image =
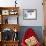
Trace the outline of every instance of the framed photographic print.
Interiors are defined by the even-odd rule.
[[[2,32],[2,40],[5,41],[12,40],[12,30],[9,28],[4,28]]]
[[[1,14],[0,16],[0,25],[1,23]]]
[[[37,19],[37,10],[35,9],[23,9],[23,18],[26,20],[32,20],[30,19],[35,20]]]
[[[10,16],[8,19],[8,24],[17,24],[18,23],[18,19],[17,16]]]
[[[0,42],[1,40],[1,31],[0,33]]]
[[[9,10],[2,10],[2,15],[9,15]]]
[[[10,10],[9,13],[11,15],[16,15],[18,12],[15,10]]]

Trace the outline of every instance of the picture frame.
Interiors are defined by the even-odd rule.
[[[15,10],[10,10],[9,13],[11,15],[16,15],[18,12]]]
[[[16,16],[12,16],[8,17],[8,24],[18,24],[19,22],[18,21],[18,17]]]
[[[0,33],[0,42],[1,40],[1,31]]]
[[[26,20],[36,20],[37,18],[37,10],[35,9],[23,9],[23,19]]]
[[[0,16],[0,25],[1,23],[1,14]]]
[[[4,28],[2,32],[2,39],[3,41],[7,41],[12,40],[12,30],[9,28]]]
[[[2,15],[9,15],[9,10],[2,10]]]

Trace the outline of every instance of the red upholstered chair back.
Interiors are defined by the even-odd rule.
[[[37,37],[37,35],[32,28],[28,28],[24,35],[24,37],[22,39],[21,45],[24,46],[26,46],[25,39],[29,39],[28,38],[33,36],[36,37]],[[40,46],[40,44],[38,45]],[[38,46],[37,44],[36,46]]]

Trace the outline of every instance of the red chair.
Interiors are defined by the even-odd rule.
[[[27,43],[26,45],[25,40],[33,36],[37,39],[37,35],[36,34],[33,30],[34,29],[31,28],[27,29],[27,31],[25,33],[24,37],[22,39],[21,46],[27,46]],[[38,41],[36,45],[34,46],[41,46],[40,42],[37,40]]]

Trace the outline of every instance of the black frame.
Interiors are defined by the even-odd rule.
[[[37,20],[37,9],[23,9],[23,19],[26,20]],[[36,18],[35,19],[31,18],[33,19],[29,18],[29,19],[24,18],[25,13],[24,12],[27,11],[31,12],[35,11],[36,13]]]

